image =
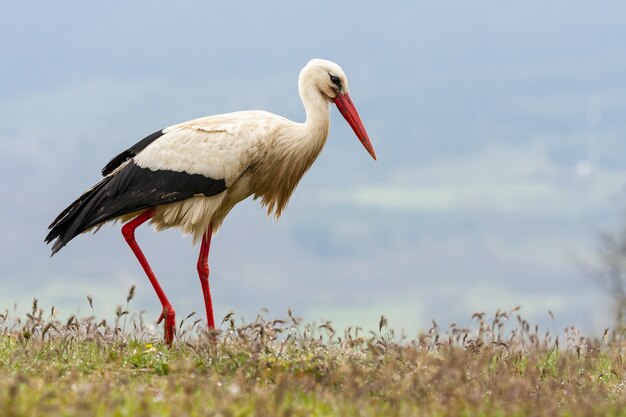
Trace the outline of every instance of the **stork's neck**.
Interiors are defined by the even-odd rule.
[[[299,85],[299,93],[303,103],[306,113],[306,120],[301,126],[303,139],[310,144],[319,146],[319,151],[324,144],[329,132],[330,121],[329,104],[317,87],[313,83],[306,80],[302,80]]]
[[[286,124],[272,146],[268,148],[264,158],[255,165],[255,173],[252,186],[255,197],[262,197],[262,204],[268,207],[268,214],[273,212],[277,218],[286,205],[293,191],[304,174],[310,167],[319,154],[326,140],[329,130],[329,104],[316,87],[301,81],[298,88],[306,111],[306,121],[302,123],[290,123]]]

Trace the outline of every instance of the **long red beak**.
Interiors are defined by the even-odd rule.
[[[339,93],[337,97],[334,100],[337,107],[343,116],[352,128],[356,135],[373,159],[376,160],[376,155],[367,133],[363,125],[359,115],[348,93]]]

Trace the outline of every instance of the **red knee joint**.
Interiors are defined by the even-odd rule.
[[[121,229],[123,235],[127,242],[134,239],[134,235],[135,227],[129,223],[128,223],[124,225],[123,225]]]
[[[134,233],[136,228],[151,218],[155,215],[154,209],[148,209],[132,220],[122,226],[121,230],[124,237],[127,241],[134,241]]]

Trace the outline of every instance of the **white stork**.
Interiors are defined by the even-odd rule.
[[[300,180],[320,153],[329,132],[329,103],[334,102],[370,155],[376,160],[375,152],[348,92],[348,81],[342,69],[336,63],[314,58],[300,72],[298,87],[306,112],[306,122],[298,123],[265,111],[245,111],[204,117],[168,127],[151,134],[112,159],[101,171],[104,178],[67,207],[51,224],[45,242],[53,242],[52,256],[77,235],[110,221],[128,221],[122,228],[122,233],[154,287],[163,308],[159,321],[165,320],[165,343],[172,344],[175,330],[175,311],[161,287],[134,237],[135,229],[148,220],[159,230],[176,226],[193,237],[193,242],[201,242],[197,266],[205,304],[209,330],[215,327],[209,283],[208,253],[212,235],[221,225],[225,217],[236,204],[248,197],[260,198],[268,213],[278,218]]]

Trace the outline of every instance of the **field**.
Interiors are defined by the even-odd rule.
[[[393,333],[382,316],[377,333],[351,328],[339,334],[329,322],[318,325],[305,324],[290,314],[283,320],[258,319],[253,323],[237,324],[228,316],[213,335],[202,331],[194,316],[181,321],[174,347],[168,348],[146,329],[141,316],[130,314],[120,305],[113,323],[98,321],[95,317],[71,318],[60,323],[52,311],[43,312],[34,301],[31,313],[18,317],[0,313],[0,416],[431,416],[563,416],[626,415],[623,379],[626,371],[623,359],[624,336],[608,330],[601,340],[586,339],[570,328],[559,335],[547,334],[521,318],[517,309],[488,316],[476,313],[470,330],[453,326],[442,330],[435,324],[412,340]]]

